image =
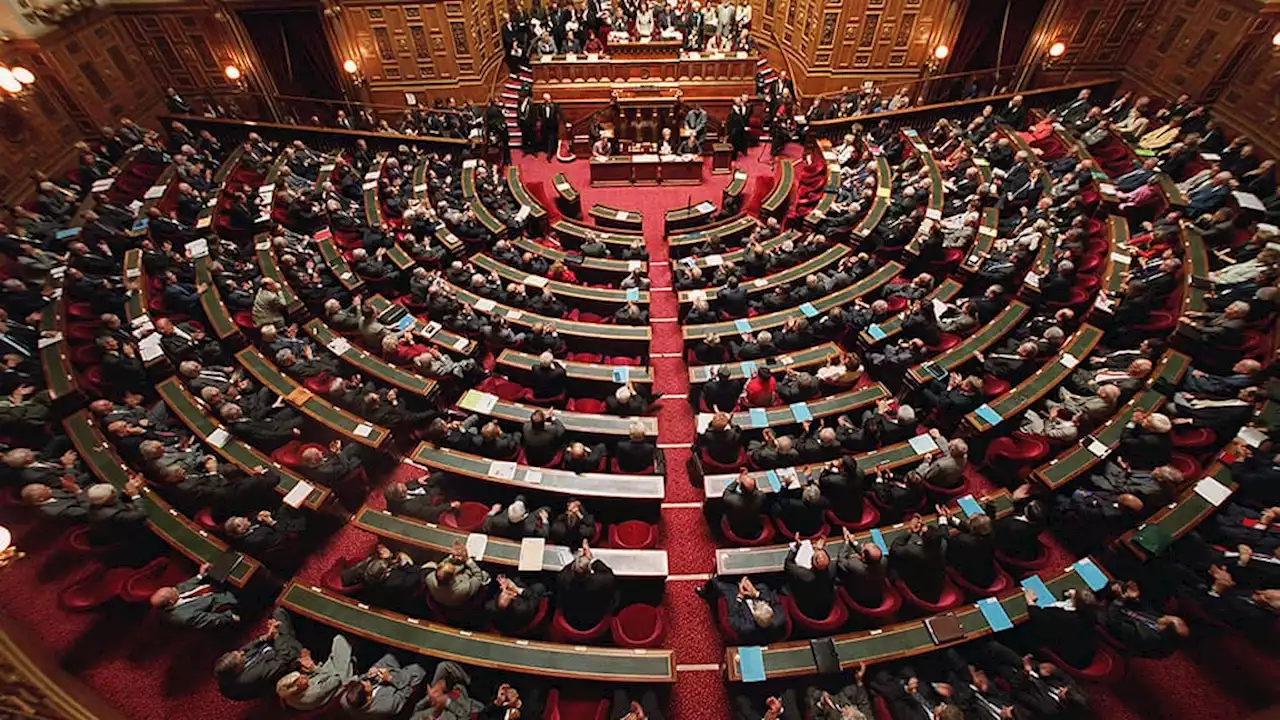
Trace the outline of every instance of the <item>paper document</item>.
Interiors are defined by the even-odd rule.
[[[486,474],[492,477],[502,480],[513,480],[517,467],[516,463],[508,461],[492,461]]]
[[[287,505],[296,509],[303,505],[315,487],[304,481],[298,481],[290,491],[283,497],[283,502]]]
[[[144,195],[144,200],[152,200],[157,199],[163,196],[167,186],[157,185],[149,188]]]
[[[811,569],[814,555],[814,548],[810,540],[805,540],[800,543],[795,560],[797,565],[805,569]]]
[[[327,344],[327,346],[330,351],[337,355],[343,355],[352,347],[346,338],[340,337],[336,337]]]
[[[1208,477],[1199,481],[1195,487],[1195,492],[1216,507],[1219,506],[1229,498],[1232,493],[1231,489],[1225,486],[1213,477]]]
[[[373,428],[371,425],[364,423],[359,423],[352,432],[358,437],[368,437],[373,433]]]
[[[497,304],[492,300],[487,298],[481,298],[475,302],[475,308],[480,311],[487,313],[493,311]]]
[[[476,533],[472,533],[468,535],[466,542],[466,550],[469,557],[478,563],[482,561],[487,548],[488,536],[484,534]]]
[[[208,444],[218,448],[222,448],[230,437],[228,432],[223,427],[218,427],[211,432],[207,438]]]
[[[187,246],[191,254],[192,259],[196,259],[208,256],[209,254],[208,242],[204,239],[197,239],[188,243]]]
[[[543,566],[543,557],[547,539],[539,537],[527,537],[522,539],[518,564],[518,570],[522,572],[534,572],[541,571]]]
[[[911,438],[908,442],[914,453],[918,455],[924,455],[939,449],[937,444],[931,434],[921,434]]]
[[[1078,365],[1079,361],[1075,356],[1069,353],[1063,353],[1060,358],[1059,361],[1062,365],[1068,368],[1074,368]]]

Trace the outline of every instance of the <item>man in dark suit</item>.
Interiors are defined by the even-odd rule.
[[[247,553],[257,557],[277,551],[299,535],[305,527],[305,517],[285,505],[275,511],[261,510],[252,519],[241,516],[233,516],[224,523],[224,530],[227,536]]]
[[[238,602],[235,596],[227,591],[216,588],[206,577],[210,566],[206,563],[195,576],[175,586],[160,588],[153,593],[150,599],[151,606],[160,612],[163,619],[171,624],[198,629],[210,629],[221,630],[239,622],[240,618],[235,612]]]
[[[61,488],[54,488],[38,483],[31,483],[24,486],[21,491],[21,497],[24,504],[38,508],[41,513],[47,516],[69,520],[85,520],[88,516],[88,506],[82,494]]]
[[[407,516],[430,522],[437,522],[442,513],[457,509],[461,504],[457,501],[449,502],[444,497],[438,486],[438,482],[443,478],[443,473],[434,473],[428,476],[402,483],[392,483],[383,490],[388,510],[394,514]]]
[[[889,556],[890,566],[896,576],[919,598],[927,602],[937,602],[941,596],[945,580],[946,555],[945,550],[944,531],[936,527],[927,527],[919,515],[913,515],[907,524],[908,532],[896,538],[890,548]]]
[[[557,153],[560,127],[560,113],[558,105],[553,102],[550,93],[543,93],[543,103],[538,107],[538,119],[543,148],[546,152],[548,163],[552,162]]]
[[[786,576],[788,592],[799,610],[808,618],[821,619],[828,617],[835,601],[834,588],[837,564],[833,563],[826,549],[826,539],[821,537],[812,541],[812,550],[803,564],[798,559],[803,548],[801,543],[793,543],[784,561],[784,572]]]
[[[737,479],[727,485],[723,491],[724,517],[733,533],[740,538],[750,539],[759,537],[763,531],[763,521],[767,506],[767,498],[758,489],[754,477],[744,468]]]
[[[596,559],[585,541],[574,559],[558,572],[556,580],[556,594],[559,610],[570,626],[580,630],[588,630],[598,625],[602,619],[612,613],[616,600],[616,581],[612,569],[602,561]]]
[[[308,448],[301,453],[302,471],[305,476],[327,487],[337,487],[344,478],[362,466],[363,460],[363,446],[354,442],[345,446],[336,440],[330,445],[328,454],[317,448]]]
[[[565,393],[567,374],[564,365],[556,361],[553,354],[549,352],[544,352],[539,356],[538,363],[531,370],[531,380],[530,385],[535,400],[544,400],[559,397]]]
[[[223,696],[231,700],[244,701],[256,699],[270,692],[279,678],[296,667],[303,648],[295,636],[290,616],[283,608],[277,608],[268,622],[264,633],[241,648],[222,655],[215,664],[215,672],[219,689]]]
[[[228,430],[251,446],[269,452],[300,436],[303,422],[301,417],[282,418],[278,417],[260,420],[244,417],[243,412],[239,405],[227,403],[218,408],[218,412],[226,424]]]
[[[497,578],[498,592],[487,601],[485,608],[488,616],[495,628],[504,634],[511,635],[526,629],[535,618],[541,604],[548,594],[546,587],[540,583],[532,583],[499,575]]]
[[[989,515],[982,514],[966,519],[958,518],[943,509],[951,533],[946,542],[946,558],[949,565],[971,584],[980,588],[988,588],[996,582],[995,545],[992,520]]]
[[[710,421],[700,440],[700,444],[706,451],[711,458],[718,462],[729,463],[736,461],[742,448],[741,435],[739,429],[731,424],[731,416],[723,412],[719,412]]]
[[[615,446],[614,455],[619,471],[629,473],[637,473],[648,470],[654,466],[656,451],[656,445],[647,439],[643,425],[637,421],[630,426],[628,438],[618,441]]]
[[[563,447],[565,431],[563,423],[554,416],[554,410],[534,410],[529,421],[524,424],[521,434],[522,444],[525,451],[527,462],[532,465],[543,465],[551,461]]]

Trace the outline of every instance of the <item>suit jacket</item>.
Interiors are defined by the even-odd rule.
[[[799,610],[808,617],[818,619],[827,617],[835,601],[834,589],[837,563],[832,562],[823,570],[802,567],[795,561],[800,548],[798,544],[789,551],[784,563],[788,591]]]
[[[393,654],[388,653],[372,665],[371,668],[384,668],[390,671],[391,679],[388,683],[374,683],[372,692],[367,705],[360,708],[350,706],[344,693],[339,703],[350,716],[358,720],[372,720],[376,718],[390,718],[399,714],[426,677],[426,670],[416,663],[403,668]]]
[[[280,624],[274,636],[257,638],[241,648],[243,663],[240,672],[234,675],[226,674],[217,677],[220,692],[230,700],[250,700],[258,698],[272,691],[275,682],[286,673],[294,669],[303,647],[295,636],[290,615],[278,607],[273,616]]]
[[[176,625],[198,629],[223,629],[235,624],[235,609],[238,603],[234,595],[224,590],[215,590],[207,594],[185,598],[180,598],[177,604],[165,610],[163,616],[166,621]],[[203,576],[197,575],[177,585],[176,588],[180,594],[190,592],[209,584]]]
[[[994,534],[981,536],[962,530],[959,534],[953,535],[948,539],[946,557],[949,565],[973,585],[980,587],[990,587],[995,581],[996,575]]]
[[[441,585],[434,572],[439,563],[429,563],[424,567],[428,572],[425,582],[427,589],[434,601],[447,608],[461,608],[469,604],[489,584],[491,577],[472,559],[468,559],[453,577],[452,582],[447,585]],[[453,562],[450,558],[441,562]]]
[[[612,612],[615,604],[616,580],[612,569],[602,561],[596,560],[591,563],[591,573],[584,577],[578,577],[574,572],[572,563],[561,569],[557,576],[557,601],[559,608],[565,619],[571,626],[581,630],[587,630],[597,625],[603,617]]]
[[[329,655],[323,663],[318,663],[309,675],[307,688],[300,695],[284,700],[284,704],[291,708],[304,711],[317,709],[328,703],[355,675],[354,659],[351,646],[344,636],[338,635],[333,638]]]
[[[48,516],[71,520],[83,520],[89,516],[89,508],[87,503],[78,493],[71,493],[56,487],[51,487],[51,499],[45,503],[38,506],[40,512]]]

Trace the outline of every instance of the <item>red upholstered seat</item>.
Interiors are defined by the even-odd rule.
[[[951,566],[946,569],[948,578],[972,598],[980,598],[997,596],[1013,588],[1014,584],[1013,578],[1008,575],[1004,570],[997,566],[996,571],[996,578],[992,585],[984,588],[974,585]]]
[[[656,647],[661,644],[666,630],[664,617],[660,609],[647,604],[638,603],[624,607],[614,615],[611,624],[613,643],[621,647],[640,648]]]
[[[927,481],[923,483],[925,490],[932,499],[943,501],[948,501],[962,496],[969,493],[970,480],[967,472],[959,486],[952,488],[948,488],[932,484]]]
[[[722,473],[731,473],[738,472],[741,468],[747,464],[748,457],[745,448],[740,448],[737,459],[731,463],[721,463],[712,458],[706,449],[702,448],[699,452],[699,458],[703,465],[706,472],[713,474]]]
[[[529,391],[521,384],[496,376],[490,376],[476,386],[476,390],[492,394],[505,401],[514,402],[522,400]]]
[[[531,461],[527,457],[522,447],[517,455],[517,463],[531,465],[538,467],[552,468],[558,467],[562,464],[564,449],[559,450],[548,460],[540,463]]]
[[[1126,663],[1123,657],[1112,649],[1101,643],[1096,648],[1094,658],[1087,667],[1078,668],[1067,663],[1057,656],[1051,649],[1044,647],[1039,648],[1036,653],[1075,678],[1081,680],[1099,683],[1109,683],[1123,678],[1126,670]]]
[[[271,453],[272,459],[276,462],[296,470],[301,467],[301,457],[304,451],[309,448],[315,448],[324,451],[324,446],[318,443],[305,443],[301,441],[289,441]]]
[[[566,395],[563,391],[556,395],[544,398],[536,397],[530,389],[522,401],[544,407],[549,407],[564,408],[566,404]]]
[[[652,463],[646,467],[635,471],[623,471],[619,465],[617,458],[612,458],[609,462],[610,471],[615,474],[652,474],[655,470],[655,465]]]
[[[936,602],[927,601],[916,596],[902,580],[893,580],[893,586],[902,596],[904,602],[927,614],[937,614],[957,606],[965,600],[963,594],[957,586],[948,580],[944,582],[941,594]]]
[[[1135,325],[1135,329],[1145,333],[1161,333],[1170,331],[1175,327],[1177,320],[1177,315],[1171,312],[1158,310],[1154,310],[1150,313],[1148,322]]]
[[[570,361],[592,363],[598,364],[602,362],[603,357],[600,353],[578,352],[570,353],[565,357]]]
[[[1021,577],[1025,577],[1047,567],[1050,559],[1048,548],[1042,544],[1037,546],[1037,555],[1030,560],[1022,560],[1008,556],[996,551],[996,560],[1008,571]]]
[[[167,557],[157,557],[141,568],[134,570],[128,577],[122,587],[119,596],[127,602],[136,603],[148,602],[152,594],[158,589],[175,585],[191,576],[190,572],[180,563],[172,561]]]
[[[998,397],[1009,391],[1011,387],[1010,383],[1000,378],[988,374],[983,376],[983,389],[984,397],[989,399]]]
[[[776,530],[773,524],[769,518],[763,518],[763,529],[759,537],[753,538],[742,538],[733,533],[732,529],[729,525],[727,518],[722,517],[721,523],[720,527],[723,535],[732,543],[737,546],[759,546],[771,543],[776,535]]]
[[[605,720],[608,716],[610,703],[609,699],[583,698],[568,698],[562,696],[560,688],[552,688],[548,693],[541,720]],[[529,720],[537,720],[535,717]]]
[[[193,518],[197,524],[206,530],[212,532],[219,532],[220,526],[214,518],[210,507],[204,507],[197,511]]]
[[[798,540],[811,539],[821,537],[826,537],[830,530],[829,525],[824,521],[818,529],[814,533],[802,536],[788,527],[781,519],[776,519],[777,531],[789,540]]]
[[[1188,481],[1199,479],[1202,470],[1201,465],[1194,457],[1180,453],[1173,453],[1169,464],[1176,468],[1182,475],[1184,479]]]
[[[511,634],[522,637],[537,635],[545,622],[549,611],[549,597],[543,597],[540,602],[535,614],[525,626],[515,630]]]
[[[133,572],[133,568],[116,568],[108,569],[97,565],[89,573],[61,591],[58,596],[59,605],[68,612],[84,612],[101,606],[117,598],[126,581]]]
[[[236,325],[241,328],[247,330],[255,330],[256,327],[253,321],[251,311],[247,310],[241,310],[234,313],[233,319]]]
[[[553,616],[549,635],[553,641],[574,644],[584,644],[601,639],[611,630],[612,614],[606,614],[596,626],[586,630],[580,630],[570,625],[564,617],[561,610],[557,609]]]
[[[904,297],[895,295],[886,299],[890,313],[895,313],[903,310],[907,307],[908,302]]]
[[[895,618],[902,605],[902,596],[886,583],[883,589],[883,599],[880,606],[873,608],[867,607],[859,604],[851,597],[843,586],[837,586],[837,596],[843,604],[852,613],[870,622],[874,625],[883,625],[892,622]]]
[[[655,525],[638,520],[628,520],[618,523],[610,524],[608,532],[608,547],[620,549],[649,549],[655,547],[658,539],[658,531]]]
[[[313,376],[305,379],[303,383],[304,387],[311,392],[318,395],[323,395],[328,394],[333,378],[328,372],[321,372]]]
[[[1069,297],[1064,301],[1049,301],[1048,306],[1058,308],[1071,307],[1083,304],[1089,300],[1089,293],[1080,287],[1072,287],[1069,293]]]
[[[60,538],[56,546],[57,552],[73,555],[85,555],[95,551],[95,547],[91,541],[90,530],[86,524],[68,529]]]
[[[574,412],[600,414],[604,412],[605,408],[605,403],[601,400],[594,398],[570,398],[567,402],[567,409]]]
[[[783,595],[782,600],[783,606],[794,625],[805,634],[818,635],[828,635],[838,633],[847,623],[849,616],[848,610],[841,601],[834,601],[828,615],[824,618],[812,618],[806,615],[800,610],[791,597]]]
[[[82,345],[73,347],[70,356],[73,366],[85,366],[94,365],[100,362],[100,355],[98,349],[95,345]]]
[[[1172,433],[1172,441],[1175,448],[1194,450],[1212,446],[1216,440],[1216,435],[1213,430],[1207,428],[1193,427],[1184,430],[1180,427],[1176,427]]]
[[[829,525],[848,529],[855,532],[878,526],[880,517],[878,510],[872,503],[864,502],[860,518],[855,522],[850,522],[842,519],[832,510],[827,510],[825,516],[826,520]]]
[[[606,359],[606,364],[617,366],[640,366],[642,363],[641,359],[637,357],[625,356],[611,356]]]
[[[86,302],[69,302],[67,305],[67,312],[72,317],[88,319],[98,317],[90,304]]]
[[[491,508],[483,503],[472,501],[463,501],[457,511],[441,516],[441,525],[467,532],[478,532],[482,526],[485,518]]]
[[[362,558],[341,557],[336,559],[324,572],[321,577],[321,584],[324,589],[340,594],[348,595],[357,592],[362,586],[362,582],[349,585],[345,584],[342,579],[342,573],[358,563]]]
[[[961,339],[959,336],[950,333],[942,332],[939,336],[939,342],[935,345],[927,346],[929,350],[936,354],[937,353],[945,352],[951,349],[960,343]]]

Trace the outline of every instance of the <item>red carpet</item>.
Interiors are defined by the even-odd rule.
[[[223,636],[175,633],[147,621],[145,607],[115,607],[97,613],[69,614],[57,607],[57,592],[86,568],[51,555],[59,532],[21,508],[0,507],[0,523],[12,530],[20,548],[30,556],[0,571],[0,608],[39,636],[62,665],[129,717],[139,719],[231,720],[281,717],[280,709],[270,698],[258,703],[234,703],[221,698],[212,679],[211,667],[218,654],[240,644],[257,631],[256,622]],[[582,193],[584,209],[596,201],[645,213],[645,236],[651,259],[653,338],[648,361],[655,374],[655,390],[666,395],[659,412],[660,437],[667,459],[667,491],[662,516],[660,546],[668,550],[672,577],[667,584],[663,607],[670,627],[666,644],[675,651],[678,674],[672,693],[669,717],[678,720],[722,720],[730,715],[723,673],[724,646],[707,607],[692,591],[713,568],[716,543],[701,514],[702,489],[690,486],[685,466],[694,433],[694,416],[686,400],[688,385],[679,323],[667,321],[678,313],[662,230],[663,210],[708,199],[718,204],[730,176],[705,174],[703,186],[667,188],[590,188],[585,162],[547,164],[541,157],[519,160],[526,182],[549,182],[552,175],[563,171]],[[1203,634],[1169,659],[1131,661],[1128,677],[1114,687],[1087,687],[1097,717],[1113,720],[1163,720],[1170,717],[1221,720],[1241,717],[1280,702],[1276,657],[1242,637],[1215,637]],[[367,554],[374,538],[345,526],[314,550],[296,577],[315,582],[336,558]],[[755,153],[739,164],[755,178],[772,174]],[[1074,558],[1048,536],[1055,567],[1065,566]],[[424,471],[403,464],[381,480],[413,478]],[[980,473],[972,473],[977,495],[993,487]],[[379,505],[382,496],[374,487],[368,502]]]

